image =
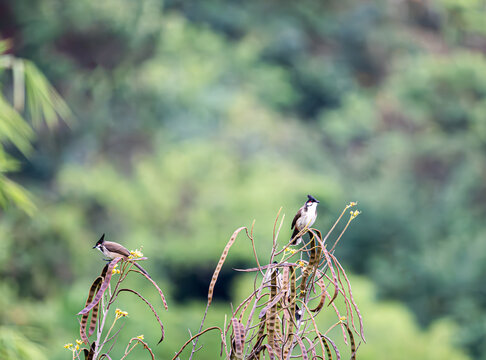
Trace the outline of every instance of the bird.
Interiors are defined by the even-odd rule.
[[[312,196],[307,194],[308,199],[305,203],[299,210],[295,216],[292,222],[291,229],[294,229],[291,239],[291,245],[298,245],[301,243],[303,234],[297,238],[298,233],[305,228],[313,225],[316,219],[317,215],[317,206],[319,201]]]
[[[126,259],[131,255],[130,251],[120,244],[113,242],[109,241],[105,241],[105,234],[103,233],[101,237],[93,248],[93,249],[97,249],[101,251],[110,261],[120,257]],[[147,271],[141,267],[138,263],[134,262],[132,263],[147,276],[150,277]]]
[[[297,332],[300,327],[303,313],[303,312],[304,311],[297,306],[296,305],[295,312],[295,317]]]

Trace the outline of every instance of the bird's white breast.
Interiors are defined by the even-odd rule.
[[[307,226],[308,227],[312,226],[316,219],[317,215],[317,203],[312,203],[312,204],[308,206],[307,211],[302,211],[302,215],[296,222],[296,227],[300,230]]]

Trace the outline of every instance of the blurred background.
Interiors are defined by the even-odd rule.
[[[7,142],[0,128],[6,153],[20,165],[15,173],[2,166],[2,175],[30,192],[31,205],[23,192],[9,192],[0,216],[0,357],[8,359],[66,359],[72,355],[62,347],[80,336],[76,313],[83,307],[90,284],[103,268],[102,255],[91,248],[102,233],[132,250],[141,246],[149,258],[143,265],[166,293],[170,311],[161,313],[167,339],[155,348],[159,331],[150,309],[129,295],[121,296],[117,306],[130,313],[118,344],[143,333],[159,358],[168,360],[197,329],[205,306],[210,278],[224,246],[235,229],[255,221],[255,240],[262,263],[271,246],[273,223],[281,205],[286,216],[280,238],[282,245],[288,241],[291,219],[310,193],[320,200],[317,228],[326,231],[349,201],[357,201],[361,211],[335,252],[351,275],[355,297],[363,315],[368,344],[362,344],[357,355],[362,359],[486,359],[486,227],[486,3],[482,0],[249,1],[116,0],[4,0],[0,2],[0,38],[11,40],[9,54],[32,61],[54,86],[73,112],[72,121],[36,125],[30,139],[32,150],[27,153]],[[232,248],[217,286],[216,300],[205,325],[222,325],[230,307],[253,289],[252,277],[236,274],[231,267],[251,267],[255,265],[250,244],[243,235]],[[218,334],[204,336],[197,359],[214,359],[219,353]],[[3,70],[0,77],[4,98],[12,102],[12,73]],[[157,305],[157,295],[150,284],[132,278],[132,284]],[[324,329],[333,324],[333,318],[321,320]],[[33,115],[26,111],[22,115],[29,123]],[[339,340],[339,329],[330,336]]]

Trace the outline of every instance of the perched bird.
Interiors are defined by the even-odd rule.
[[[108,241],[104,241],[105,235],[104,233],[93,248],[94,249],[96,248],[102,252],[110,261],[117,258],[121,257],[126,260],[131,255],[129,250],[128,250],[123,246],[115,242]],[[141,267],[137,262],[132,262],[136,267],[145,274],[150,277],[146,270]]]
[[[300,327],[303,313],[302,309],[301,309],[297,306],[296,305],[295,313],[295,317],[297,332]]]
[[[291,245],[299,245],[302,240],[302,236],[297,237],[297,234],[305,228],[313,225],[316,219],[317,215],[317,204],[320,202],[311,195],[307,195],[308,199],[305,204],[301,207],[295,216],[292,222],[291,229],[294,229],[291,239]]]

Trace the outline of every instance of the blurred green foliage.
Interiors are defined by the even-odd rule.
[[[144,265],[168,293],[169,311],[163,316],[168,338],[156,350],[158,356],[170,357],[198,326],[211,273],[226,242],[235,228],[255,222],[258,254],[269,250],[274,218],[281,205],[287,215],[280,238],[290,236],[290,218],[310,192],[321,201],[316,227],[326,230],[349,200],[358,201],[362,214],[341,243],[337,254],[350,269],[373,280],[377,289],[358,283],[355,296],[364,316],[368,344],[361,344],[360,355],[375,359],[394,352],[418,358],[442,358],[442,350],[462,359],[461,345],[474,359],[486,359],[486,307],[481,282],[486,274],[484,227],[486,184],[486,59],[485,8],[481,1],[389,2],[382,0],[354,1],[180,1],[9,0],[0,5],[0,35],[13,41],[12,55],[34,62],[57,89],[79,119],[72,127],[42,127],[22,139],[34,147],[27,159],[11,146],[4,151],[17,165],[0,168],[1,173],[19,168],[8,180],[33,192],[38,210],[32,218],[15,209],[4,210],[0,222],[0,269],[2,294],[0,332],[39,343],[54,360],[69,356],[61,346],[77,336],[76,314],[82,306],[89,286],[103,264],[91,247],[102,232],[132,249],[142,246],[149,259]],[[253,266],[250,243],[235,244],[222,275],[220,300],[228,300],[248,287],[234,284],[232,265]],[[157,338],[143,325],[151,313],[127,296],[128,313],[141,313],[127,335]],[[5,71],[0,77],[5,98],[0,106],[10,107],[13,81]],[[217,336],[207,334],[200,358],[214,358]],[[208,322],[221,323],[229,309],[219,304]],[[41,106],[33,103],[23,117],[34,123]],[[374,291],[383,299],[400,300],[404,305],[373,298]]]
[[[18,160],[10,154],[15,151],[27,157],[32,151],[33,132],[30,123],[22,116],[27,112],[30,116],[35,127],[43,126],[42,119],[48,126],[54,126],[58,124],[58,115],[67,121],[71,119],[71,114],[69,109],[57,92],[33,63],[27,60],[17,58],[7,53],[11,45],[10,41],[0,39],[0,89],[11,87],[13,104],[0,91],[0,206],[6,208],[12,204],[22,209],[29,214],[33,213],[35,206],[25,189],[17,183],[11,180],[5,174],[9,172],[17,171],[20,165]],[[5,85],[3,80],[7,77],[7,73],[12,77],[11,86]],[[27,97],[27,106],[24,104]]]

